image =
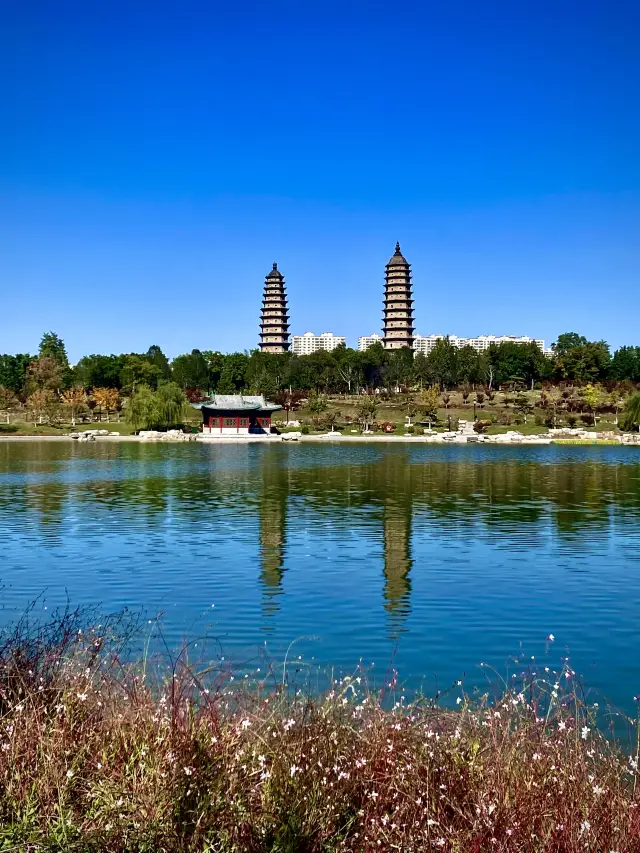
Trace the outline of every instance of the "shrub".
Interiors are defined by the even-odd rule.
[[[480,420],[480,419],[475,422],[473,427],[474,431],[480,434],[485,432],[492,423],[490,420]]]
[[[304,435],[308,435],[310,434],[310,430],[309,426],[305,424],[300,429],[301,434]]]
[[[0,423],[0,433],[14,433],[18,431],[18,426],[14,424]]]
[[[375,850],[592,853],[613,850],[638,853],[640,833],[640,790],[636,787],[637,754],[625,755],[596,728],[598,708],[585,704],[568,663],[553,673],[528,669],[502,692],[487,693],[473,702],[460,685],[454,688],[458,711],[440,707],[435,701],[393,702],[398,677],[392,671],[380,691],[368,686],[364,671],[330,682],[327,693],[313,693],[287,681],[288,671],[273,667],[251,685],[221,661],[188,664],[193,649],[144,664],[123,660],[118,622],[108,621],[99,628],[85,628],[74,613],[65,615],[34,632],[24,625],[0,638],[0,712],[3,718],[0,757],[0,838],[3,850],[131,853],[161,850],[188,853],[294,853],[370,853]]]

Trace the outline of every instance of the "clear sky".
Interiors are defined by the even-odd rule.
[[[172,357],[195,347],[227,351],[255,347],[263,278],[276,259],[287,280],[293,333],[328,331],[346,335],[349,343],[380,328],[384,267],[398,239],[413,268],[418,333],[526,334],[550,341],[569,329],[613,344],[640,343],[640,68],[638,0],[478,0],[227,2],[212,0],[4,0],[0,6],[0,352],[35,351],[42,331],[52,329],[64,338],[72,361],[89,352],[141,351],[156,342]]]

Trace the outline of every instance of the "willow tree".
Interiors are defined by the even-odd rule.
[[[173,382],[166,382],[159,385],[155,394],[157,417],[156,425],[162,428],[170,428],[184,424],[188,417],[190,411],[187,399],[184,393],[177,383]]]
[[[637,426],[640,433],[640,393],[634,393],[628,400],[624,410],[622,425],[625,430],[633,430],[633,428]]]
[[[147,384],[140,384],[130,397],[126,411],[125,419],[127,423],[131,425],[135,431],[143,429],[148,429],[156,423],[157,406],[156,395]]]

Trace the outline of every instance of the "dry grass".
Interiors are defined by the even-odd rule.
[[[249,688],[218,667],[189,664],[187,649],[176,659],[165,659],[162,672],[143,654],[137,664],[122,663],[121,621],[113,620],[87,631],[79,627],[79,614],[65,613],[31,630],[26,620],[0,641],[0,850],[39,851],[268,851],[314,853],[321,851],[504,851],[549,851],[565,853],[640,851],[640,795],[637,788],[637,753],[623,754],[594,727],[592,713],[575,689],[573,671],[530,673],[495,700],[480,696],[472,703],[457,686],[457,710],[446,710],[426,701],[393,703],[394,676],[382,691],[370,691],[361,672],[335,682],[326,693],[315,697],[294,689],[272,673]]]

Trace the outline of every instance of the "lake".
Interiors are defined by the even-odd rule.
[[[47,608],[63,603],[98,605],[105,611],[144,607],[150,616],[162,610],[165,635],[171,645],[205,631],[218,637],[224,654],[239,661],[282,658],[292,642],[289,656],[350,672],[360,660],[382,674],[392,665],[407,686],[433,692],[464,676],[466,686],[485,683],[484,662],[505,674],[515,669],[511,657],[555,666],[564,655],[588,685],[631,713],[640,684],[640,451],[622,447],[507,447],[359,444],[241,445],[27,442],[0,442],[0,576],[4,624],[12,620],[33,599],[43,593]]]

